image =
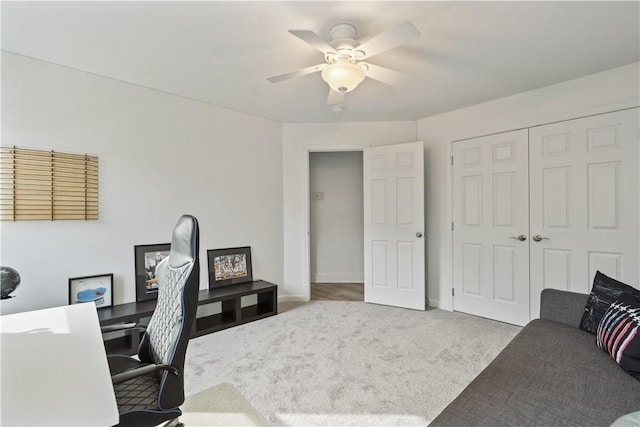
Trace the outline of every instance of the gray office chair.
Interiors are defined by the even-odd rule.
[[[138,359],[123,355],[108,356],[120,419],[120,426],[156,426],[167,421],[176,420],[181,413],[179,407],[184,401],[184,369],[185,355],[192,327],[196,314],[199,286],[199,232],[197,218],[185,214],[179,220],[173,230],[170,253],[156,268],[156,276],[158,280],[158,298],[156,307],[144,334],[138,350]]]

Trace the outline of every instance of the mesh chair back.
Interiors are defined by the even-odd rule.
[[[196,312],[199,287],[199,231],[196,217],[185,215],[180,218],[173,231],[170,253],[156,268],[156,276],[158,280],[158,298],[156,306],[139,349],[139,357],[142,362],[171,365],[179,370],[179,374],[175,375],[167,371],[161,372],[158,406],[162,409],[177,408],[184,400],[184,378],[183,373],[185,354]]]

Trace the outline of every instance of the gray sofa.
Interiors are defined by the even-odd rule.
[[[542,291],[540,318],[530,322],[505,348],[429,426],[608,426],[621,416],[640,410],[640,382],[618,366],[608,354],[596,346],[596,336],[578,328],[589,295],[549,289]]]

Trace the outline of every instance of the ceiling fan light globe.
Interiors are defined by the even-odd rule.
[[[327,67],[322,71],[321,75],[324,81],[334,90],[340,92],[349,92],[356,88],[364,79],[366,74],[364,70],[356,65],[348,62],[338,62]]]

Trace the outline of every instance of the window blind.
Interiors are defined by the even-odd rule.
[[[0,151],[0,221],[31,220],[98,220],[98,157],[49,151],[45,151],[1,146]]]

